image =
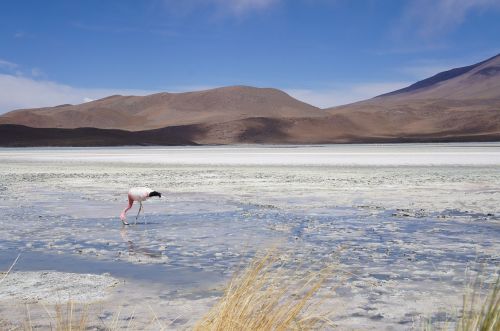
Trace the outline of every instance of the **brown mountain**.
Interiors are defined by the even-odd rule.
[[[278,90],[238,86],[186,93],[161,93],[148,96],[114,96],[79,105],[64,105],[56,107],[12,111],[0,117],[0,124],[20,124],[31,128],[15,125],[0,125],[0,146],[40,145],[51,146],[76,144],[80,146],[105,145],[146,145],[258,143],[339,143],[362,142],[419,142],[442,141],[500,141],[500,54],[485,61],[469,66],[446,71],[402,89],[364,101],[323,110],[301,102]],[[72,129],[91,126],[97,129]]]
[[[461,137],[489,136],[494,137],[500,135],[500,54],[485,61],[466,67],[458,68],[443,72],[405,88],[376,97],[372,99],[343,106],[326,109],[330,114],[344,117],[355,123],[370,137],[391,138],[427,137],[431,139]]]
[[[182,93],[161,93],[145,96],[121,96],[117,95],[78,105],[66,105],[44,108],[15,110],[0,117],[0,124],[16,124],[40,128],[67,128],[90,127],[106,129],[120,129],[133,131],[153,129],[176,125],[199,124],[209,124],[255,117],[280,118],[311,117],[318,117],[327,116],[324,112],[317,108],[295,99],[280,90],[269,88],[258,88],[242,86],[232,86],[202,91]]]

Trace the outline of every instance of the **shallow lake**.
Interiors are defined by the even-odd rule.
[[[6,270],[17,255],[21,254],[14,271],[54,270],[63,272],[108,274],[123,281],[102,304],[102,312],[112,311],[118,301],[124,303],[124,320],[130,310],[139,311],[148,305],[154,306],[159,319],[173,329],[191,326],[220,295],[227,280],[257,253],[276,246],[292,263],[310,271],[334,265],[332,277],[319,294],[325,300],[324,307],[331,307],[331,318],[343,329],[408,329],[417,325],[421,317],[440,319],[450,306],[460,307],[467,269],[473,275],[479,273],[486,283],[494,281],[498,273],[500,258],[500,143],[467,143],[463,144],[405,144],[383,145],[152,147],[136,148],[33,148],[0,149],[0,270]],[[164,193],[161,199],[154,198],[144,203],[145,212],[134,226],[137,205],[128,213],[132,226],[123,227],[117,215],[126,205],[126,191],[133,186],[147,186]],[[12,316],[12,300],[2,300],[0,295],[0,317]]]

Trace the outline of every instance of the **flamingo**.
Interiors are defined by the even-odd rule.
[[[143,208],[142,202],[152,197],[157,196],[161,199],[161,193],[158,192],[146,187],[133,187],[128,192],[128,206],[124,209],[120,215],[121,222],[125,225],[130,225],[126,220],[126,214],[128,210],[132,208],[134,201],[140,202],[140,207],[138,212],[136,216],[135,224],[140,213]]]

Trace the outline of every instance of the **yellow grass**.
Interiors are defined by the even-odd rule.
[[[254,259],[248,267],[235,275],[226,288],[223,295],[212,308],[194,327],[194,331],[222,331],[271,330],[275,331],[296,330],[315,330],[335,326],[323,315],[313,313],[320,301],[316,295],[325,279],[325,273],[321,272],[302,277],[280,265],[280,259],[271,252],[262,257]],[[475,286],[472,291],[465,291],[461,315],[454,324],[450,320],[439,328],[428,321],[423,330],[449,330],[453,328],[457,331],[500,331],[500,277],[485,297],[481,299],[479,287]],[[45,308],[50,320],[50,330],[61,331],[81,331],[90,329],[88,317],[88,305],[76,310],[74,303],[70,302],[65,305],[56,305],[52,314]],[[29,306],[26,306],[26,321],[20,329],[31,331],[38,329],[31,320]],[[118,321],[121,311],[117,311],[111,325],[104,326],[104,330],[118,330]],[[158,324],[158,329],[165,329],[162,325]],[[131,319],[127,329],[131,329]]]
[[[308,313],[314,295],[322,285],[324,277],[319,274],[312,275],[305,279],[288,279],[284,269],[276,265],[278,260],[274,254],[270,253],[261,258],[254,260],[248,268],[232,279],[227,287],[223,296],[209,312],[194,327],[194,331],[214,331],[277,330],[306,330],[317,329],[329,322],[326,318]]]
[[[59,331],[81,331],[88,330],[88,306],[84,304],[83,308],[77,311],[76,306],[71,300],[65,305],[55,305],[54,310],[52,314],[43,306],[50,319],[50,330]],[[29,306],[26,304],[26,320],[24,324],[24,331],[33,331],[39,329],[33,325],[30,314]]]
[[[500,277],[499,277],[487,296],[482,301],[476,290],[470,295],[464,295],[462,316],[457,323],[456,331],[500,331]]]
[[[271,253],[256,259],[244,270],[234,276],[227,287],[223,296],[209,312],[194,327],[195,331],[216,330],[233,331],[256,330],[305,330],[318,329],[322,326],[331,323],[323,316],[314,314],[310,312],[318,300],[313,300],[314,295],[322,285],[324,278],[321,273],[312,274],[306,277],[299,277],[292,274],[279,265],[279,258]],[[56,305],[54,314],[45,309],[51,321],[50,330],[61,331],[81,331],[89,329],[88,310],[86,306],[77,312],[74,303],[70,302],[66,305]],[[32,331],[37,329],[32,323],[28,306],[26,306],[26,320],[24,324],[24,331]],[[106,330],[117,330],[119,311],[111,325],[105,327]]]
[[[456,331],[500,331],[500,276],[484,298],[480,294],[481,287],[476,279],[475,285],[466,289],[463,295],[463,302],[461,315],[457,320],[454,329]],[[446,321],[440,325],[432,325],[431,321],[427,320],[422,328],[424,331],[447,330],[453,329],[451,321]]]

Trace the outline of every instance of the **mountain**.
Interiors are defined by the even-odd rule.
[[[491,136],[494,141],[500,133],[500,54],[489,59],[473,65],[442,72],[404,88],[367,100],[347,105],[325,109],[329,114],[344,117],[357,124],[369,137],[390,138],[428,137],[426,139],[440,139],[458,137],[480,137]]]
[[[410,95],[422,97],[456,98],[460,99],[467,98],[476,98],[480,97],[485,98],[492,97],[499,97],[500,80],[498,78],[500,71],[500,54],[483,61],[469,66],[467,66],[453,69],[439,73],[429,78],[417,82],[409,86],[380,96]],[[492,80],[488,79],[496,76],[498,77]]]
[[[319,109],[295,99],[280,90],[269,88],[260,88],[241,86],[232,86],[202,91],[182,93],[161,93],[145,96],[123,96],[117,95],[78,105],[65,105],[44,108],[16,110],[0,116],[0,124],[16,124],[40,128],[68,128],[91,127],[105,129],[118,129],[135,131],[160,128],[177,125],[200,124],[208,124],[254,117],[281,118],[310,117],[321,117],[327,115]]]
[[[0,117],[0,146],[52,146],[163,145],[258,143],[289,144],[328,143],[471,141],[500,141],[500,54],[476,64],[443,72],[401,89],[368,100],[322,110],[295,99],[277,89],[240,86],[226,87],[203,91],[183,93],[160,93],[147,96],[113,96],[79,105],[63,105],[55,107],[12,111]]]

